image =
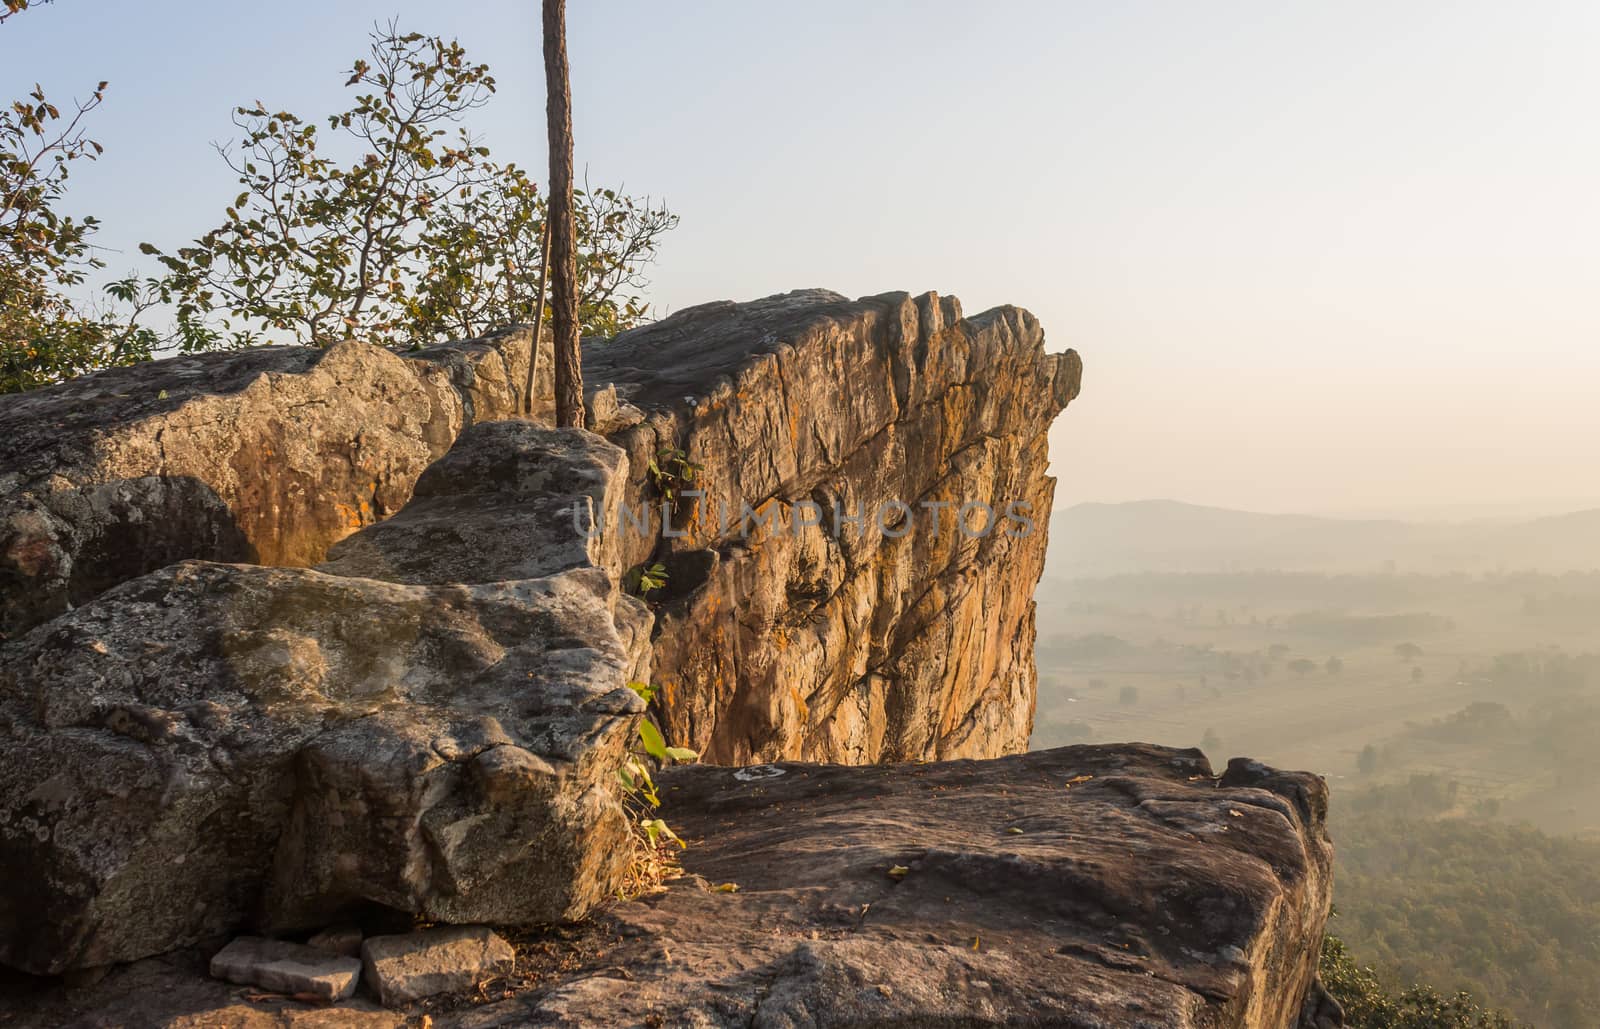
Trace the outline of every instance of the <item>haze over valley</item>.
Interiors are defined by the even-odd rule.
[[[1050,557],[1037,593],[1040,693],[1032,746],[1133,739],[1203,749],[1217,768],[1236,755],[1324,774],[1333,786],[1331,818],[1340,862],[1334,929],[1364,961],[1380,959],[1404,980],[1473,991],[1539,1025],[1588,1025],[1586,1003],[1562,984],[1592,965],[1600,920],[1589,867],[1600,855],[1600,636],[1600,511],[1495,521],[1413,522],[1261,514],[1163,501],[1069,506],[1052,517]],[[1508,947],[1525,945],[1546,958],[1549,968],[1517,977]],[[1571,862],[1561,878],[1523,876],[1525,862]],[[1465,875],[1466,881],[1438,882],[1440,866]],[[1493,889],[1529,902],[1489,901]]]

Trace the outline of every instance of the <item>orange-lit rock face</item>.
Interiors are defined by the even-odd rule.
[[[654,663],[669,733],[720,764],[784,758],[852,763],[991,756],[1025,749],[1036,691],[1032,592],[1042,569],[1054,481],[1047,476],[1046,428],[1077,392],[1082,370],[1076,354],[1047,355],[1037,320],[1011,307],[964,319],[954,298],[893,294],[852,302],[823,291],[806,291],[741,305],[708,305],[631,332],[585,354],[589,381],[611,382],[645,417],[610,436],[630,453],[637,507],[659,506],[661,489],[646,467],[664,449],[682,451],[704,496],[679,503],[676,539],[652,533],[624,533],[625,563],[664,562],[670,573],[659,608]],[[1005,521],[986,534],[982,509],[969,509],[969,532],[957,527],[961,506],[987,504],[1002,520],[1011,504],[1033,524]],[[896,500],[912,508],[908,523],[895,524]],[[860,528],[839,517],[867,514]]]

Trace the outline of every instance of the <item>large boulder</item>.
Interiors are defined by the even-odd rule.
[[[511,545],[500,578],[480,554],[443,549],[435,573],[380,582],[371,555],[389,553],[392,531],[376,545],[350,540],[347,561],[368,560],[361,576],[322,571],[184,561],[119,586],[11,644],[0,662],[0,963],[43,973],[136,958],[247,925],[267,931],[317,927],[376,907],[449,922],[557,920],[579,916],[613,891],[628,850],[614,778],[644,705],[627,684],[648,674],[650,613],[580,548],[552,548],[546,568],[528,568]],[[518,467],[519,473],[456,498],[461,525],[496,505],[494,483],[513,493],[533,478],[570,504],[605,506],[622,487],[626,458],[594,435],[516,423],[464,437],[462,466]],[[432,515],[446,498],[436,490],[420,501]]]
[[[625,453],[586,432],[542,430],[522,421],[482,422],[464,431],[453,449],[419,476],[410,503],[396,516],[335,544],[318,568],[338,574],[420,584],[477,583],[537,577],[568,568],[594,565],[618,577],[619,523],[628,463]]]
[[[1047,429],[1080,388],[1082,365],[1075,353],[1046,354],[1042,327],[1028,312],[1006,306],[966,319],[954,297],[897,293],[851,301],[825,290],[806,290],[744,304],[723,303],[691,308],[585,352],[585,373],[646,413],[610,435],[631,457],[630,511],[655,511],[687,461],[702,497],[684,499],[672,530],[624,535],[625,563],[662,562],[669,572],[654,660],[667,733],[721,764],[787,759],[853,763],[994,756],[1026,749],[1035,697],[1033,589],[1042,571],[1054,480],[1048,476]]]
[[[419,473],[449,448],[463,428],[476,422],[517,416],[532,343],[531,330],[512,329],[487,338],[402,354],[353,340],[325,349],[279,347],[189,356],[105,371],[47,389],[0,399],[0,643],[126,580],[185,558],[302,566],[315,564],[333,542],[402,508]],[[547,399],[550,359],[544,358],[536,396]],[[531,417],[548,421],[549,401],[540,401]]]

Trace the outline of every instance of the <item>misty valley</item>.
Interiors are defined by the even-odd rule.
[[[1070,509],[1053,520],[1051,560],[1037,594],[1039,697],[1032,747],[1129,739],[1203,749],[1216,768],[1237,754],[1322,773],[1332,786],[1330,821],[1336,845],[1335,915],[1329,926],[1361,964],[1375,965],[1391,987],[1424,982],[1445,993],[1461,989],[1540,1026],[1592,1026],[1592,985],[1600,979],[1600,760],[1594,746],[1600,721],[1600,572],[1561,569],[1555,560],[1525,571],[1511,562],[1551,543],[1541,523],[1471,528],[1383,525],[1236,513],[1160,503],[1124,505],[1120,520],[1099,506]],[[1467,569],[1439,569],[1439,539],[1475,535],[1504,547],[1477,547]],[[1202,570],[1197,554],[1226,554],[1232,570]],[[1278,547],[1284,533],[1296,539],[1297,568]],[[1365,554],[1349,540],[1360,533],[1379,545]]]

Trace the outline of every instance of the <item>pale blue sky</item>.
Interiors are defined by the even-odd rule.
[[[835,3],[573,3],[569,18],[578,159],[595,178],[666,197],[683,218],[654,272],[653,299],[664,309],[819,284],[854,295],[899,288],[957,293],[970,311],[1012,301],[1040,315],[1053,347],[1077,346],[1087,362],[1086,391],[1053,433],[1059,503],[1161,496],[1268,510],[1359,511],[1600,503],[1600,282],[1600,150],[1593,107],[1600,96],[1600,5],[1589,3]],[[216,224],[232,182],[208,144],[229,134],[229,107],[252,98],[310,115],[342,103],[342,77],[373,20],[399,14],[405,27],[456,36],[500,78],[500,94],[474,124],[497,153],[542,170],[542,81],[534,0],[461,3],[147,0],[137,4],[62,0],[0,27],[0,86],[14,96],[36,80],[60,98],[106,77],[112,89],[92,128],[108,154],[74,184],[72,208],[104,219],[103,243],[133,253],[140,239],[171,247]]]

